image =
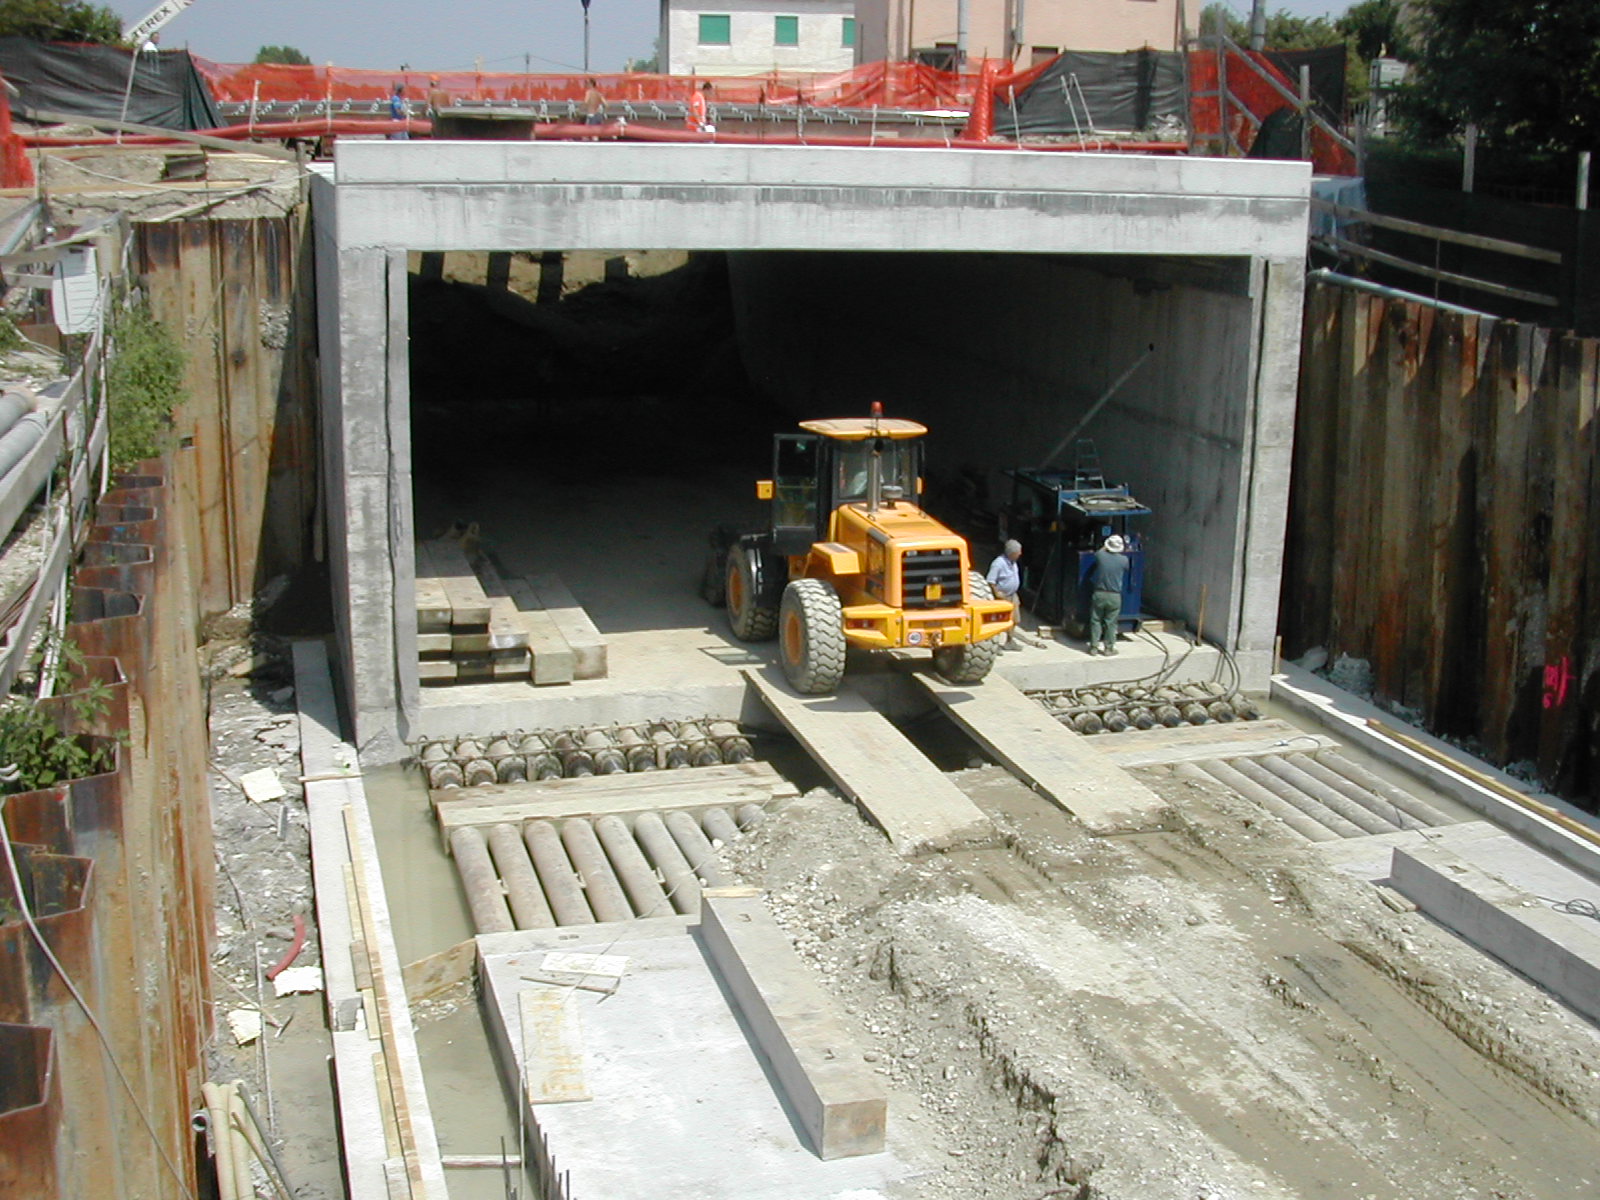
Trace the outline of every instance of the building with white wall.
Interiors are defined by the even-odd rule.
[[[1005,59],[1024,66],[1053,57],[1061,51],[1126,51],[1147,47],[1169,51],[1181,48],[1185,6],[1181,0],[968,0],[966,55],[969,61],[984,57]],[[858,62],[903,61],[918,57],[920,52],[955,52],[958,44],[958,0],[858,0]],[[1200,5],[1195,3],[1190,19],[1197,19]]]
[[[856,0],[736,0],[731,4],[718,4],[716,0],[662,0],[660,44],[661,68],[672,75],[756,75],[774,72],[831,72],[847,70],[856,62]]]

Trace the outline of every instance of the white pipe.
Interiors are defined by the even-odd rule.
[[[230,1133],[230,1122],[228,1116],[228,1098],[220,1085],[207,1082],[202,1084],[202,1093],[206,1106],[207,1125],[213,1151],[220,1200],[253,1200],[248,1196],[241,1197],[237,1191],[233,1160],[234,1140]]]

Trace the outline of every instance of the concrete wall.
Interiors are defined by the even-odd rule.
[[[843,20],[856,16],[853,0],[741,0],[724,6],[699,0],[668,0],[662,7],[661,54],[666,72],[675,75],[755,75],[778,71],[833,72],[847,70],[855,63],[855,48],[843,43]],[[699,16],[704,13],[730,16],[730,43],[726,45],[702,45],[699,41]],[[798,45],[775,45],[775,16],[798,17]]]
[[[1207,528],[1190,538],[1169,531],[1182,572],[1162,580],[1163,600],[1192,592],[1198,579],[1232,573],[1223,611],[1250,681],[1264,684],[1274,618],[1293,411],[1309,170],[1303,163],[1030,152],[418,141],[343,143],[336,152],[336,182],[315,180],[328,528],[343,687],[367,761],[398,755],[416,702],[405,265],[407,251],[671,249],[917,252],[941,256],[934,268],[896,259],[914,286],[872,277],[860,290],[881,301],[868,322],[840,333],[846,346],[873,339],[886,321],[949,355],[969,324],[988,330],[996,346],[971,336],[959,358],[971,394],[1001,378],[1031,397],[1026,437],[1037,442],[1059,427],[1048,399],[1079,377],[1086,352],[1094,352],[1093,380],[1073,385],[1078,404],[1143,341],[1157,341],[1164,364],[1106,425],[1108,455],[1168,428],[1194,461],[1178,483],[1127,474],[1167,509],[1163,529],[1195,511],[1232,520],[1231,537]],[[1043,255],[1173,256],[1144,293],[1146,271],[1122,264],[1102,287],[1084,265],[1064,266]],[[981,294],[951,276],[953,247],[991,256],[978,277]],[[1107,305],[1094,334],[1074,327],[1052,344],[1025,328],[1045,314],[1065,325],[1082,324]],[[1181,385],[1199,367],[1206,401],[1244,414],[1187,413]],[[824,319],[802,306],[781,314],[770,307],[767,326]],[[1248,260],[1220,283],[1197,258]],[[1233,473],[1202,495],[1207,453]],[[1034,350],[1047,354],[1047,368],[1026,365]]]
[[[1007,58],[1028,66],[1035,46],[1057,51],[1126,51],[1148,46],[1163,50],[1178,49],[1179,0],[969,0],[968,60],[984,57]],[[911,50],[957,42],[957,0],[858,0],[860,62],[907,59]],[[1189,15],[1197,20],[1199,5]]]
[[[1141,524],[1150,549],[1147,607],[1195,622],[1205,590],[1208,632],[1233,649],[1266,649],[1274,634],[1272,613],[1246,610],[1245,572],[1238,567],[1250,546],[1255,497],[1249,491],[1252,461],[1288,451],[1257,445],[1255,367],[1261,304],[1251,263],[1244,259],[1194,261],[1094,256],[744,254],[729,256],[740,339],[750,377],[796,416],[846,415],[880,398],[891,413],[927,422],[931,465],[945,472],[972,465],[987,472],[996,503],[1011,495],[1002,467],[1040,464],[1102,392],[1153,344],[1156,348],[1083,433],[1095,439],[1110,482],[1126,482],[1156,514]],[[1256,568],[1274,576],[1277,563],[1262,560]],[[1071,466],[1071,448],[1055,464]]]

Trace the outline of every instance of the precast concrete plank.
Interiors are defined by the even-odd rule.
[[[429,792],[445,843],[454,828],[542,818],[556,819],[629,814],[672,809],[698,810],[711,807],[755,803],[764,807],[776,799],[797,796],[798,790],[766,763],[752,762],[700,768],[487,785],[466,789],[442,789]]]
[[[607,674],[607,644],[604,637],[555,572],[540,572],[529,577],[527,582],[574,655],[574,678],[579,679],[605,678]]]
[[[882,1081],[863,1060],[861,1048],[845,1029],[835,1008],[767,910],[759,890],[746,888],[709,888],[702,891],[701,940],[784,1091],[818,1156],[824,1160],[877,1153],[884,1150],[887,1118],[887,1093]]]
[[[1118,767],[1127,768],[1250,757],[1301,751],[1310,753],[1339,747],[1339,743],[1324,735],[1305,733],[1284,720],[1268,719],[1230,724],[1185,725],[1174,728],[1160,728],[1094,736],[1091,743],[1094,749]]]
[[[905,856],[993,839],[996,832],[989,818],[867,700],[847,686],[832,696],[802,696],[793,692],[775,669],[746,668],[744,673],[759,697],[832,779],[837,788],[886,834],[896,850]]]
[[[654,1200],[839,1200],[843,1198],[919,1194],[890,1127],[886,1152],[823,1160],[810,1148],[778,1090],[760,1048],[731,1006],[692,918],[679,916],[603,926],[520,931],[477,938],[485,1020],[500,1067],[513,1096],[523,1072],[518,994],[531,985],[524,976],[543,974],[551,952],[594,953],[627,959],[614,994],[564,988],[568,1003],[581,1012],[585,1079],[593,1099],[584,1103],[527,1105],[522,1111],[529,1125],[543,1135],[559,1172],[570,1173],[570,1193],[576,1197],[650,1197]]]
[[[1152,830],[1161,826],[1167,807],[1161,798],[1095,749],[1091,739],[1065,728],[1039,704],[1010,683],[992,674],[979,685],[951,685],[931,673],[918,671],[913,676],[964,730],[1015,774],[1078,819],[1091,832],[1101,835]]]
[[[1390,874],[1392,885],[1431,917],[1548,990],[1591,1021],[1600,1021],[1600,932],[1592,931],[1592,918],[1559,912],[1532,894],[1465,860],[1447,846],[1435,843],[1426,846],[1394,849]]]

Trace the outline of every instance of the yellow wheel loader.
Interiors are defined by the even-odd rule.
[[[761,532],[714,539],[706,589],[708,600],[724,599],[733,635],[749,642],[778,636],[784,673],[795,690],[815,695],[833,691],[843,675],[848,644],[869,649],[930,649],[936,670],[953,683],[976,683],[990,671],[998,645],[993,639],[1013,627],[1012,603],[995,599],[982,574],[972,569],[968,542],[920,509],[922,424],[883,417],[876,403],[870,417],[801,421],[801,432],[775,435],[773,479],[757,482],[757,497],[772,502],[771,525]]]

